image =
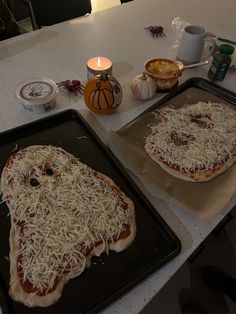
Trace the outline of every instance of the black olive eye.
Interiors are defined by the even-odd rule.
[[[50,168],[49,167],[46,171],[46,174],[50,176],[54,174],[53,170]]]
[[[31,186],[36,187],[40,185],[40,183],[36,180],[38,179],[32,178],[30,181]]]

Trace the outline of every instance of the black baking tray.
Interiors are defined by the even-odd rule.
[[[146,155],[144,148],[146,139],[150,133],[151,128],[157,124],[157,112],[160,108],[169,107],[176,109],[189,104],[194,104],[198,102],[221,103],[236,109],[236,94],[208,80],[201,78],[195,77],[186,81],[181,85],[158,101],[152,106],[146,110],[133,120],[128,123],[116,132],[122,141],[124,151],[126,144],[130,154],[137,151],[137,157],[133,158],[139,158],[139,152],[141,157]],[[230,184],[230,168],[224,176],[224,180],[222,180],[222,175],[208,182],[196,184],[175,178],[169,174],[156,164],[155,164],[151,158],[145,158],[146,168],[152,169],[152,173],[157,179],[154,183],[157,187],[160,194],[162,192],[161,196],[165,202],[174,204],[178,203],[181,208],[199,219],[205,220],[207,216],[211,220],[212,214],[208,209],[207,205],[210,201],[217,206],[217,197],[211,195],[205,190],[223,189],[224,183]],[[186,195],[202,195],[197,203],[195,197],[186,197]],[[134,171],[137,176],[140,174]],[[148,177],[148,172],[145,173]],[[143,181],[141,177],[141,182]]]
[[[71,153],[89,166],[111,177],[133,201],[135,205],[137,232],[136,238],[130,247],[125,251],[118,253],[111,251],[98,257],[93,257],[91,267],[87,269],[78,277],[68,282],[65,286],[60,300],[55,304],[47,308],[29,308],[13,301],[8,296],[7,291],[9,287],[9,261],[7,257],[9,253],[9,240],[10,220],[8,213],[8,209],[5,203],[0,204],[0,228],[1,232],[0,243],[0,284],[2,288],[2,293],[0,297],[4,297],[4,313],[21,314],[86,313],[96,313],[109,304],[178,254],[181,249],[180,241],[126,173],[119,162],[99,139],[79,114],[73,110],[65,111],[0,134],[0,174],[9,156],[14,152],[31,145],[52,145],[59,146]]]

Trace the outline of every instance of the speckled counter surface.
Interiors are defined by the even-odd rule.
[[[221,0],[198,1],[197,7],[195,0],[180,0],[176,2],[161,0],[135,0],[135,1],[84,17],[16,37],[0,43],[0,132],[4,131],[54,113],[70,108],[78,110],[103,140],[108,130],[117,130],[165,95],[159,94],[153,99],[144,103],[134,99],[129,88],[130,83],[135,75],[142,73],[144,61],[155,56],[170,58],[175,58],[177,49],[176,40],[176,34],[171,25],[174,18],[179,17],[193,24],[199,24],[221,37],[236,39],[233,27],[236,4],[234,0],[227,0],[223,4]],[[113,74],[119,81],[123,87],[124,97],[117,113],[111,116],[98,116],[89,112],[84,105],[82,96],[60,94],[57,99],[57,107],[52,112],[42,115],[30,116],[22,111],[14,96],[14,88],[21,82],[28,79],[37,77],[41,78],[48,77],[58,82],[68,79],[78,79],[86,83],[86,63],[89,58],[99,55],[109,57],[113,63]],[[236,203],[236,199],[232,200],[213,221],[207,223],[196,220],[179,208],[171,208],[161,200],[153,197],[141,186],[143,191],[167,223],[173,230],[182,242],[182,251],[178,256],[135,287],[103,311],[103,313],[138,313],[158,292],[213,229],[224,217]],[[184,71],[179,83],[193,76],[206,78],[209,66],[206,66]],[[153,38],[143,28],[152,25],[163,25],[167,37]],[[228,72],[226,79],[220,85],[233,91],[236,91],[236,72]],[[140,186],[139,179],[133,178]]]

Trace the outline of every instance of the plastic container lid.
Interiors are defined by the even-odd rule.
[[[219,52],[225,55],[232,55],[234,51],[234,47],[230,45],[224,44],[223,44],[219,46]]]

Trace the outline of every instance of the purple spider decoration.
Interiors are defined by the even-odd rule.
[[[151,33],[154,38],[155,34],[158,38],[159,36],[161,37],[166,36],[164,32],[164,30],[162,26],[160,26],[154,25],[156,26],[151,26],[144,28],[146,29]]]
[[[76,96],[78,91],[81,95],[82,93],[83,95],[84,87],[79,80],[75,80],[69,81],[71,80],[65,80],[67,81],[63,81],[59,83],[57,83],[58,87],[64,86],[66,88],[70,91],[74,92]]]

